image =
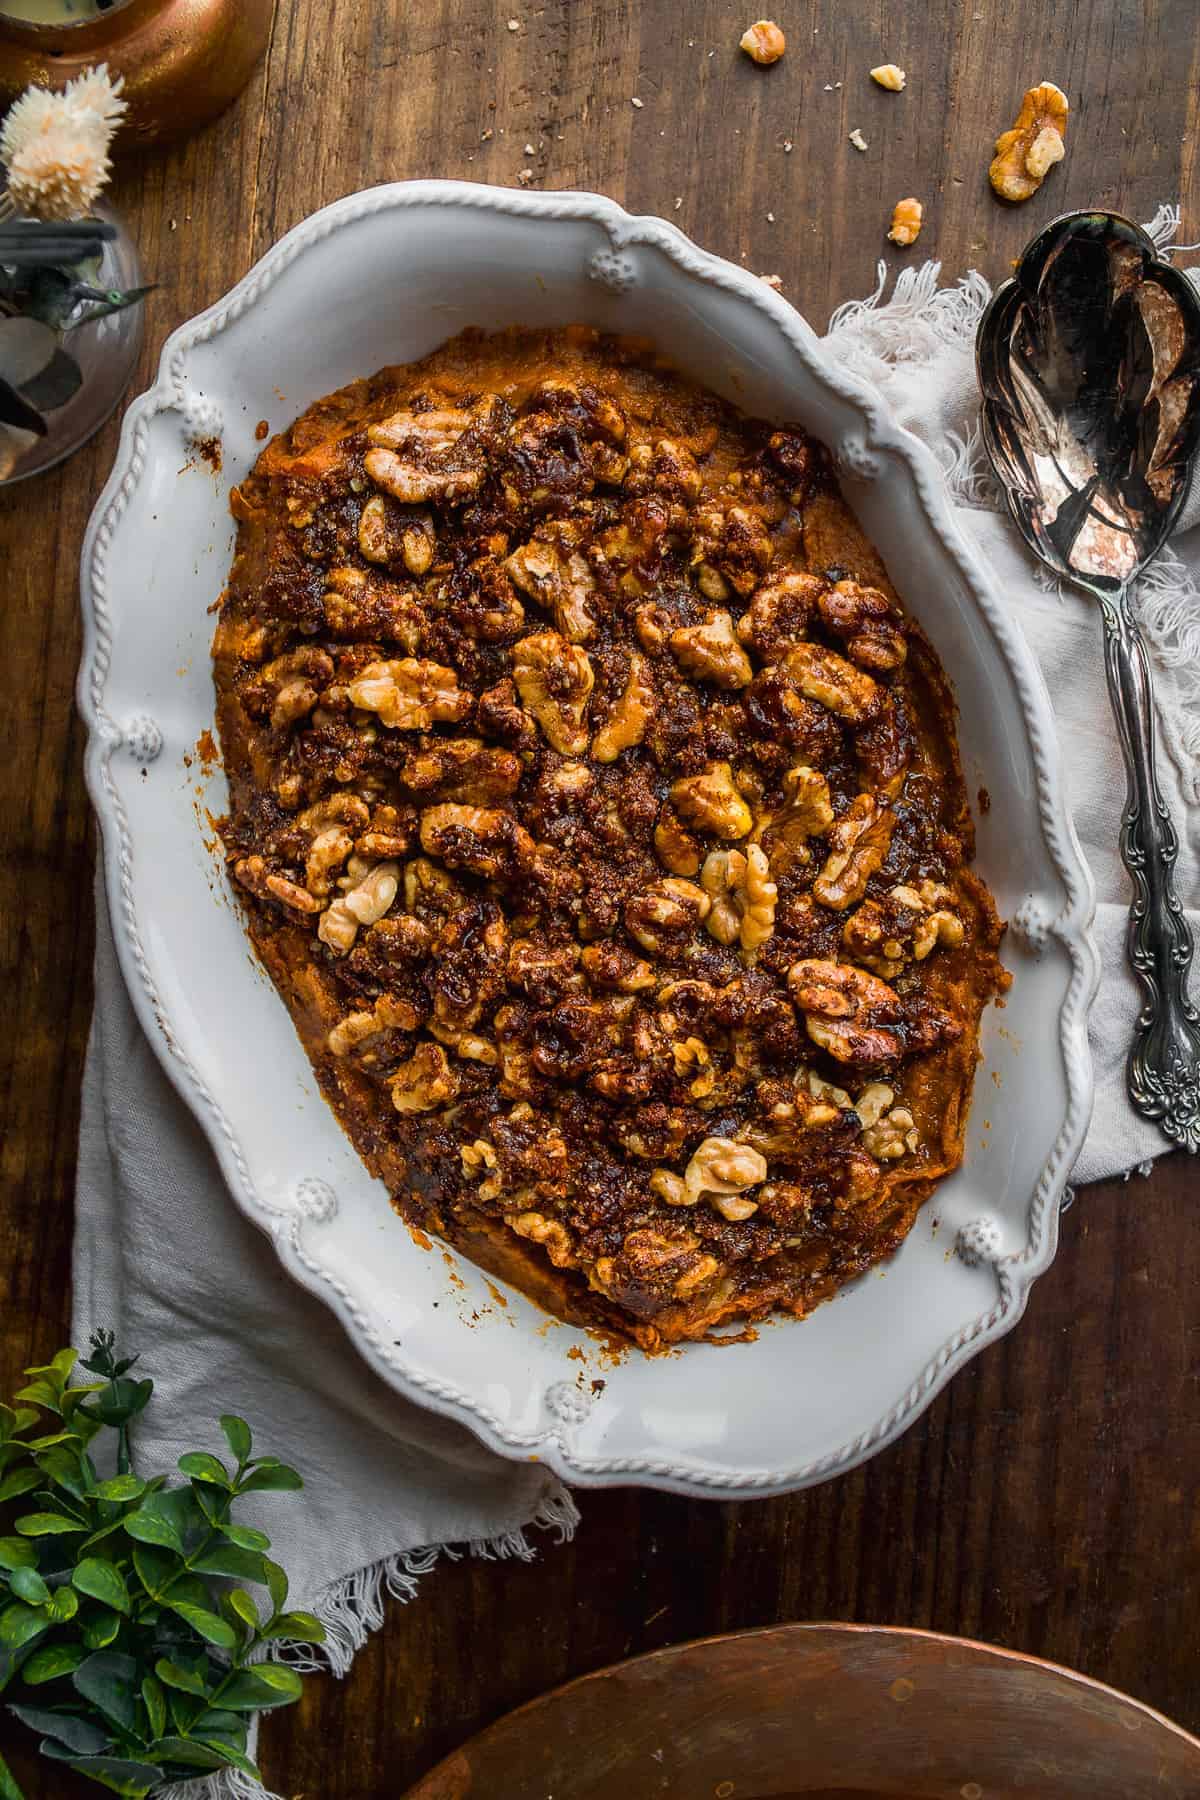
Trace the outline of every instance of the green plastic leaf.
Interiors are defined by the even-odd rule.
[[[235,1650],[237,1640],[233,1628],[216,1614],[203,1607],[175,1599],[172,1595],[166,1599],[166,1604],[201,1636],[219,1648],[229,1651]]]
[[[46,1737],[54,1738],[73,1752],[88,1755],[107,1749],[111,1742],[111,1735],[88,1720],[73,1713],[54,1711],[50,1709],[14,1704],[10,1704],[8,1710],[31,1729]]]
[[[155,1672],[159,1680],[167,1686],[203,1698],[207,1698],[207,1687],[204,1677],[195,1670],[170,1659],[162,1658],[155,1663]]]
[[[236,1415],[224,1414],[220,1416],[220,1424],[231,1452],[239,1463],[245,1463],[249,1459],[252,1447],[252,1434],[246,1421]]]
[[[78,1548],[81,1553],[89,1550],[110,1538],[114,1533],[123,1529],[124,1519],[119,1517],[87,1536]]]
[[[38,1380],[28,1384],[17,1392],[16,1399],[29,1401],[33,1405],[56,1414],[60,1414],[60,1391],[45,1380]]]
[[[255,1468],[239,1484],[239,1492],[244,1493],[259,1491],[296,1491],[303,1487],[302,1477],[293,1467],[280,1463],[266,1463]]]
[[[64,1623],[74,1618],[78,1611],[79,1603],[74,1590],[68,1586],[62,1586],[54,1592],[45,1606],[46,1618],[57,1623]]]
[[[148,1675],[142,1678],[141,1689],[142,1699],[147,1711],[152,1737],[157,1739],[165,1731],[167,1722],[167,1710],[163,1688],[154,1676]]]
[[[48,1622],[40,1609],[27,1606],[23,1602],[15,1601],[0,1610],[0,1645],[11,1651],[19,1648],[44,1632],[48,1627]]]
[[[34,1652],[22,1669],[22,1679],[27,1685],[37,1686],[69,1674],[85,1659],[86,1650],[81,1644],[49,1644]]]
[[[253,1634],[259,1630],[260,1622],[258,1611],[250,1594],[243,1588],[234,1588],[221,1598],[223,1603]]]
[[[205,1770],[221,1768],[227,1760],[222,1752],[184,1737],[167,1735],[159,1737],[148,1749],[164,1763],[172,1762]]]
[[[130,1597],[124,1577],[113,1563],[103,1558],[86,1557],[72,1571],[71,1581],[76,1590],[123,1614],[130,1613]]]
[[[285,1570],[277,1563],[265,1558],[263,1560],[268,1588],[275,1612],[282,1610],[286,1603],[289,1585]]]
[[[36,1467],[29,1467],[15,1470],[0,1482],[0,1503],[10,1500],[35,1489],[40,1485],[42,1477]]]
[[[179,1557],[173,1553],[156,1546],[135,1544],[132,1555],[133,1565],[137,1577],[148,1594],[155,1598],[159,1598],[166,1585],[179,1571],[181,1566]]]
[[[225,1538],[231,1543],[243,1549],[261,1551],[268,1551],[271,1546],[271,1540],[267,1534],[258,1529],[229,1522],[223,1528]]]
[[[226,1488],[230,1486],[230,1476],[224,1465],[217,1457],[204,1452],[192,1452],[179,1457],[177,1465],[182,1472],[193,1479]]]
[[[131,1800],[142,1800],[163,1778],[163,1771],[160,1765],[151,1765],[119,1758],[99,1756],[72,1761],[71,1767],[80,1774]]]
[[[302,1691],[302,1680],[296,1672],[282,1665],[269,1663],[253,1666],[239,1672],[223,1687],[220,1697],[221,1706],[230,1710],[250,1712],[291,1704],[299,1698]]]
[[[24,1797],[2,1755],[0,1755],[0,1800],[24,1800]]]
[[[31,1605],[43,1605],[51,1598],[51,1591],[39,1573],[34,1568],[22,1567],[12,1572],[9,1583],[12,1594],[17,1598]]]
[[[170,1549],[181,1555],[184,1551],[184,1542],[174,1519],[150,1502],[144,1502],[139,1508],[125,1517],[123,1523],[126,1533],[142,1543],[160,1546]],[[151,1496],[152,1501],[157,1501],[161,1496]]]
[[[77,1692],[96,1706],[103,1715],[124,1731],[135,1732],[137,1721],[136,1701],[138,1674],[138,1665],[132,1656],[113,1650],[102,1650],[92,1654],[73,1672],[72,1680]]]
[[[259,1551],[247,1550],[235,1545],[215,1545],[192,1562],[192,1567],[197,1573],[223,1576],[238,1580],[248,1580],[267,1585],[269,1564],[267,1559]]]
[[[81,1638],[86,1647],[92,1651],[104,1650],[113,1643],[121,1628],[121,1615],[103,1606],[87,1611],[81,1629]]]
[[[148,1378],[136,1381],[128,1377],[120,1377],[100,1390],[88,1401],[81,1403],[79,1410],[102,1424],[116,1426],[126,1423],[144,1409],[153,1391],[153,1382]]]
[[[325,1628],[313,1614],[302,1611],[279,1613],[263,1633],[263,1637],[287,1639],[311,1643],[323,1643],[326,1638]]]
[[[19,1567],[32,1568],[37,1566],[37,1551],[34,1545],[19,1537],[0,1537],[0,1570],[14,1570]]]
[[[81,1464],[81,1446],[76,1438],[70,1443],[62,1441],[40,1452],[36,1458],[38,1469],[77,1501],[83,1501],[88,1486]]]
[[[15,1521],[16,1531],[26,1537],[38,1537],[79,1532],[87,1529],[77,1521],[58,1513],[38,1512],[22,1516]]]
[[[122,1474],[99,1483],[92,1489],[92,1496],[102,1500],[122,1503],[142,1497],[146,1491],[147,1484],[140,1478],[131,1474]]]

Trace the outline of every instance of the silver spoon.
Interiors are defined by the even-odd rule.
[[[1183,274],[1157,258],[1154,243],[1141,228],[1110,212],[1069,213],[1047,226],[1028,247],[1011,279],[997,291],[981,322],[976,343],[985,445],[1015,521],[1033,551],[1050,569],[1099,601],[1104,621],[1107,681],[1129,779],[1119,847],[1134,886],[1127,950],[1145,996],[1127,1065],[1127,1087],[1134,1106],[1180,1147],[1200,1151],[1200,1019],[1187,994],[1193,940],[1173,882],[1179,842],[1156,777],[1154,716],[1148,658],[1129,602],[1132,583],[1165,542],[1186,495],[1200,431],[1200,300]]]

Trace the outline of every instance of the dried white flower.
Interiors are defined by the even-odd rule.
[[[8,192],[19,211],[47,220],[78,218],[88,214],[109,178],[108,148],[115,129],[127,107],[120,97],[121,79],[111,81],[103,64],[70,82],[60,94],[31,87],[13,104],[0,131],[0,158],[7,166]]]

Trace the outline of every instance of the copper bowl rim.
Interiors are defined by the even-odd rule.
[[[1050,1659],[971,1638],[922,1628],[833,1620],[790,1621],[690,1639],[618,1661],[579,1675],[503,1714],[441,1760],[404,1793],[400,1800],[437,1800],[444,1790],[438,1785],[438,1776],[473,1744],[482,1743],[494,1731],[555,1700],[563,1698],[579,1688],[632,1667],[665,1662],[674,1657],[714,1645],[765,1638],[830,1633],[851,1637],[888,1638],[899,1644],[919,1640],[981,1655],[994,1660],[1060,1677],[1153,1723],[1195,1752],[1200,1764],[1200,1739],[1155,1708],[1106,1683]]]

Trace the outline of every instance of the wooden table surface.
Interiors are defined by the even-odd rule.
[[[1200,236],[1195,130],[1200,91],[1193,0],[778,0],[789,52],[775,69],[755,69],[736,49],[752,8],[708,0],[280,0],[269,54],[237,107],[195,140],[123,164],[114,187],[156,280],[138,386],[149,380],[165,333],[226,290],[281,234],[317,206],[378,180],[431,175],[600,189],[636,210],[664,214],[709,248],[783,280],[785,294],[820,327],[835,303],[871,289],[878,257],[906,266],[883,238],[895,199],[919,195],[927,221],[916,255],[940,257],[947,278],[976,266],[995,281],[1039,225],[1068,206],[1112,205],[1145,220],[1163,198],[1182,200],[1185,238]],[[978,1357],[898,1444],[855,1473],[805,1494],[735,1507],[625,1490],[582,1497],[583,1525],[571,1547],[544,1546],[538,1563],[458,1561],[428,1576],[413,1604],[396,1605],[347,1681],[315,1680],[301,1707],[272,1719],[264,1734],[264,1769],[279,1793],[319,1800],[395,1793],[481,1725],[553,1684],[631,1653],[702,1634],[794,1618],[906,1623],[976,1636],[1073,1664],[1200,1728],[1200,1392],[1200,1219],[1195,1168],[1177,1156],[1146,1180],[1088,1188],[1065,1220],[1061,1249],[1016,1332]],[[78,1083],[90,1010],[93,828],[81,776],[83,734],[71,700],[79,648],[76,566],[83,528],[115,451],[115,422],[63,468],[0,496],[0,714],[8,747],[0,768],[0,1264],[8,1278],[0,1322],[0,1387],[66,1340]],[[1025,207],[1003,208],[985,182],[992,137],[1012,122],[1023,88],[1043,77],[1060,83],[1073,103],[1066,159]],[[58,1770],[13,1754],[32,1797],[68,1794]],[[866,71],[889,59],[908,69],[906,93],[878,91]],[[870,145],[862,155],[846,139],[858,126]]]

